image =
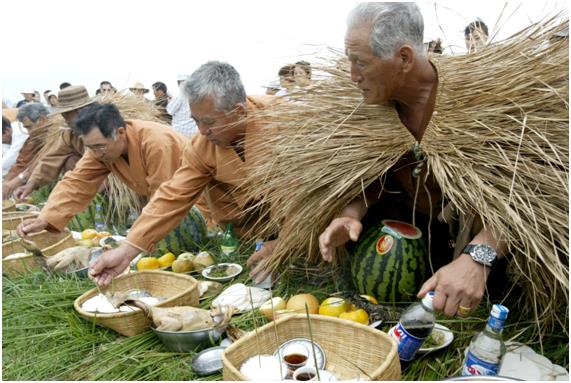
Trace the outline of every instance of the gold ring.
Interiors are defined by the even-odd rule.
[[[471,308],[460,305],[458,308],[458,314],[461,316],[465,316],[470,313],[471,309]]]

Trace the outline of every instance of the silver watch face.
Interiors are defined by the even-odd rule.
[[[497,254],[495,250],[490,246],[482,244],[477,244],[479,245],[475,245],[470,254],[475,261],[488,264],[492,263],[496,258]]]

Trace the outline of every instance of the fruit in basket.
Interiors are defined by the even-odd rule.
[[[173,253],[169,252],[165,254],[158,258],[158,261],[160,265],[160,267],[167,267],[171,266],[176,259],[176,257]]]
[[[319,302],[316,297],[311,294],[298,294],[291,297],[290,298],[287,303],[286,308],[293,311],[300,313],[305,313],[305,304],[307,303],[309,314],[317,314],[319,310]]]
[[[206,251],[202,251],[199,253],[193,258],[192,263],[195,270],[201,270],[216,263],[216,262],[212,255]]]
[[[183,273],[188,272],[193,270],[193,266],[192,262],[186,259],[182,259],[182,260],[177,259],[172,263],[171,268],[173,272],[179,273]]]
[[[81,236],[83,240],[88,240],[95,239],[97,236],[98,232],[94,229],[86,229],[82,231]]]
[[[319,314],[322,315],[337,317],[341,314],[346,312],[349,310],[350,306],[348,302],[345,299],[337,297],[329,297],[322,302],[319,308]]]
[[[279,310],[284,310],[286,307],[286,302],[283,298],[279,297],[275,297],[263,303],[260,307],[259,310],[267,319],[272,320],[275,313]]]
[[[137,263],[137,269],[138,271],[145,270],[151,270],[160,268],[160,264],[157,258],[153,257],[142,257]]]
[[[362,309],[357,309],[357,310],[341,313],[339,316],[340,319],[345,319],[349,320],[366,325],[370,324],[369,323],[369,317],[366,311]]]
[[[427,249],[420,230],[412,225],[403,222],[392,220],[383,220],[381,225],[369,228],[359,240],[352,252],[351,265],[351,273],[353,282],[359,293],[375,296],[381,302],[396,302],[411,301],[425,281],[426,271]]]

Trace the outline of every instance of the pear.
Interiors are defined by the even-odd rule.
[[[179,254],[177,258],[179,260],[187,260],[192,261],[195,256],[193,253],[189,252],[184,252],[180,254]]]
[[[172,263],[171,267],[173,272],[179,273],[183,273],[188,272],[193,270],[193,265],[191,261],[186,259],[177,259]]]
[[[216,263],[216,262],[212,255],[205,251],[202,251],[196,255],[192,261],[195,270],[201,270]]]

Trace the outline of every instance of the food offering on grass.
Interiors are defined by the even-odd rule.
[[[200,271],[216,263],[216,259],[209,252],[205,251],[201,251],[192,259],[193,269],[197,271]]]
[[[55,272],[72,273],[88,267],[88,265],[91,253],[91,249],[80,246],[67,248],[54,255],[47,258],[46,262],[48,267]]]
[[[240,370],[241,373],[250,380],[254,381],[261,380],[271,381],[278,380],[282,380],[288,370],[282,366],[280,368],[280,361],[278,357],[273,355],[265,355],[256,355],[248,359],[241,365]]]
[[[118,293],[114,295],[105,295],[100,293],[84,302],[81,307],[84,311],[109,314],[108,313],[128,312],[140,310],[140,307],[134,304],[133,302],[140,302],[139,305],[144,304],[148,306],[155,305],[161,301],[159,298],[151,296],[148,292],[140,290],[131,290],[124,293]],[[129,304],[124,303],[129,301]]]
[[[231,285],[227,288],[217,297],[212,301],[211,306],[213,307],[219,307],[223,309],[226,307],[235,307],[238,313],[243,313],[258,308],[272,296],[269,291],[260,288],[248,286],[241,283]]]
[[[72,232],[74,238],[78,246],[89,247],[87,248],[96,247],[100,247],[106,247],[102,245],[107,242],[102,242],[102,240],[108,238],[106,237],[111,237],[111,233],[103,231],[98,233],[95,229],[86,229],[81,232]]]
[[[40,210],[40,208],[34,205],[26,203],[16,203],[15,206],[16,211],[25,212],[39,212]]]
[[[307,304],[309,314],[318,314],[319,308],[319,302],[316,297],[311,294],[304,293],[302,294],[297,294],[289,298],[287,302],[286,309],[298,313],[305,313],[306,311],[305,305]]]
[[[286,309],[286,301],[281,297],[274,297],[260,306],[259,311],[269,320],[273,320],[276,315],[278,311]]]
[[[243,269],[241,265],[233,263],[221,263],[214,265],[210,266],[202,270],[202,274],[205,278],[216,281],[223,282],[229,281],[237,276],[241,273]]]
[[[119,247],[121,243],[125,238],[124,236],[116,235],[110,235],[112,236],[108,236],[101,238],[98,245],[107,250],[113,249]]]
[[[427,353],[439,350],[448,346],[453,341],[454,337],[452,331],[448,328],[442,325],[437,323],[434,328],[432,332],[424,341],[421,348],[417,351],[420,353]]]
[[[236,310],[233,308],[224,309],[220,308],[215,308],[208,310],[190,306],[160,307],[154,307],[145,303],[140,300],[134,300],[133,304],[142,309],[145,313],[152,321],[155,329],[160,331],[179,332],[183,332],[205,330],[216,328],[225,328]]]
[[[171,267],[172,271],[178,273],[188,273],[194,270],[193,262],[192,262],[195,256],[193,253],[185,252],[178,255],[179,256],[172,262]]]
[[[221,283],[213,281],[199,281],[199,289],[200,299],[206,299],[211,298],[216,296],[222,291],[223,287]]]

